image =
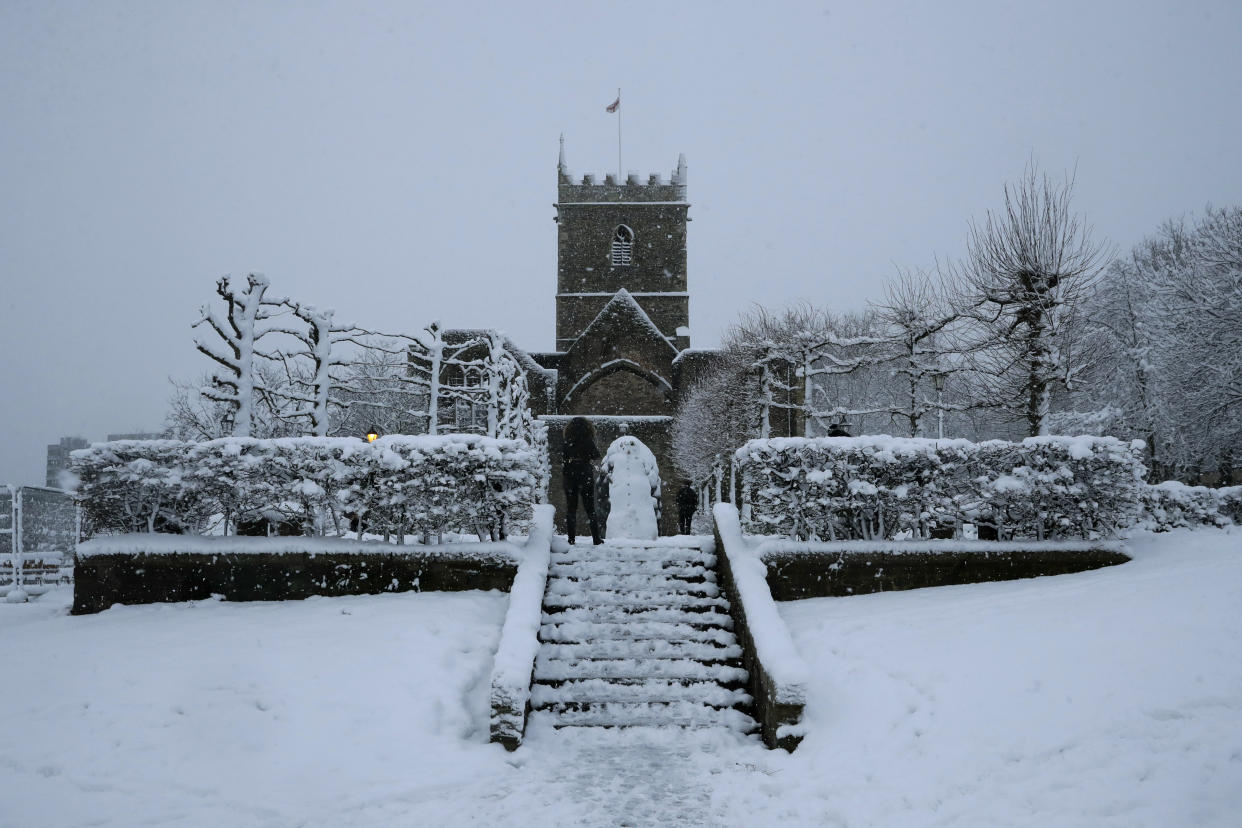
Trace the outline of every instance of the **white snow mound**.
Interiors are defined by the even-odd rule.
[[[607,538],[655,539],[658,535],[658,516],[661,487],[658,465],[655,456],[640,440],[631,436],[623,436],[614,441],[608,448],[603,463],[603,469],[608,476],[610,508],[606,528]]]

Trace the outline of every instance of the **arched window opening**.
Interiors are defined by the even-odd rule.
[[[628,227],[620,224],[615,230],[611,248],[611,258],[613,266],[625,266],[632,264],[632,254],[634,238],[634,232]]]

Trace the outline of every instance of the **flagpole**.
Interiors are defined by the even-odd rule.
[[[620,105],[621,89],[618,88],[617,98],[618,104],[617,111],[618,119],[618,184],[624,184],[621,148],[621,114]]]

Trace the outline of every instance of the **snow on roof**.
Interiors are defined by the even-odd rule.
[[[655,291],[641,292],[638,291],[629,293],[633,297],[688,297],[689,293],[685,291],[676,292],[672,291]],[[601,291],[597,292],[560,292],[556,296],[581,297],[591,297],[614,296],[615,294],[609,291]]]
[[[688,348],[679,352],[678,356],[674,358],[673,363],[677,364],[685,357],[689,357],[714,355],[723,353],[723,350],[718,348]]]
[[[626,313],[633,318],[640,324],[647,327],[677,355],[677,349],[653,322],[634,297],[627,289],[621,288],[614,294],[612,299],[607,302],[597,315],[578,337],[577,342],[586,338],[589,332],[606,317],[617,315],[622,312]]]

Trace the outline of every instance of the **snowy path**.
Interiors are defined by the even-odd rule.
[[[499,593],[409,594],[269,604],[191,604],[119,608],[94,616],[68,618],[53,600],[0,608],[0,663],[4,668],[0,728],[0,827],[149,825],[324,828],[384,826],[990,826],[1158,828],[1193,825],[1234,828],[1242,799],[1242,530],[1138,538],[1133,563],[1076,575],[784,604],[780,607],[813,674],[807,711],[810,734],[795,754],[764,750],[752,740],[728,732],[552,730],[535,727],[515,754],[486,743],[487,677],[507,599]]]

